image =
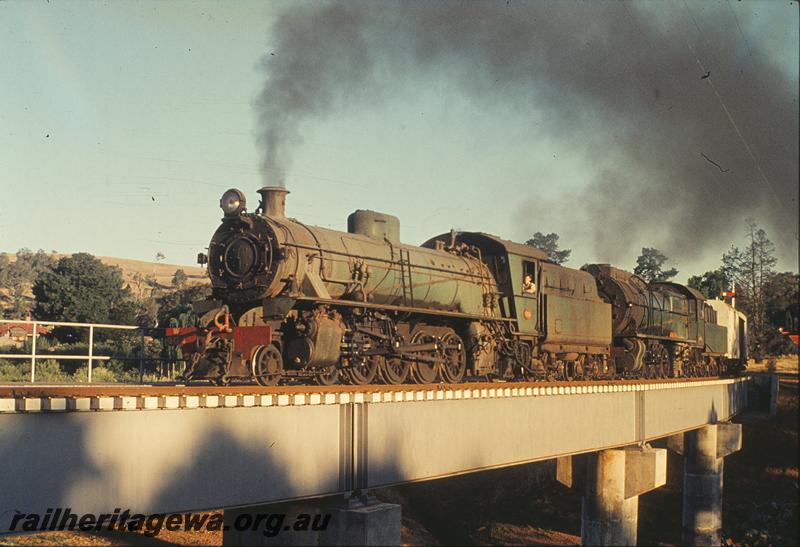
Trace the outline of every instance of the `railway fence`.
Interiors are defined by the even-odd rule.
[[[85,361],[87,365],[86,382],[93,383],[93,369],[96,363],[115,361],[126,363],[138,363],[138,384],[144,383],[147,365],[153,363],[162,363],[166,366],[157,371],[158,376],[174,381],[176,375],[181,372],[184,360],[178,357],[170,357],[147,355],[147,340],[160,338],[155,335],[157,329],[131,325],[33,320],[0,319],[0,324],[21,325],[30,325],[30,353],[0,353],[0,360],[12,360],[30,361],[30,383],[36,383],[36,361],[52,360],[59,361]],[[68,352],[54,353],[41,348],[37,342],[41,336],[49,332],[49,327],[65,327],[82,330],[88,334],[87,343],[87,353],[83,354]],[[97,332],[103,330],[134,334],[138,341],[138,352],[125,354],[99,354],[95,353]]]

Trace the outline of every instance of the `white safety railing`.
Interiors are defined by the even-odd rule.
[[[94,361],[107,361],[115,357],[94,355],[94,335],[95,329],[104,329],[130,331],[140,330],[139,381],[142,382],[144,374],[145,348],[145,329],[137,326],[123,325],[67,322],[30,320],[12,320],[0,319],[0,324],[27,325],[32,325],[31,354],[0,354],[0,359],[30,359],[31,368],[30,375],[30,383],[35,382],[36,364],[37,359],[70,360],[86,360],[88,364],[88,382],[92,383],[92,369]],[[81,328],[89,328],[88,355],[63,355],[47,353],[37,353],[38,326],[59,326]]]

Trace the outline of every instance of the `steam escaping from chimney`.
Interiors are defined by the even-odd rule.
[[[409,81],[423,81],[432,74],[452,80],[454,90],[483,105],[510,104],[524,112],[535,109],[547,113],[546,137],[575,144],[571,149],[597,168],[585,187],[550,215],[570,217],[573,233],[562,233],[562,240],[578,237],[591,238],[599,256],[614,260],[645,242],[685,260],[740,239],[744,216],[758,216],[783,251],[796,256],[798,224],[798,83],[779,69],[757,43],[748,42],[730,5],[704,18],[700,9],[681,2],[661,3],[655,11],[648,5],[624,3],[509,2],[352,2],[292,4],[277,19],[273,28],[274,45],[262,60],[267,82],[257,102],[264,175],[270,184],[283,183],[304,122],[320,120],[347,107],[385,100]],[[537,189],[533,186],[527,204],[536,207]],[[786,6],[786,17],[796,17],[796,7]]]
[[[376,58],[371,57],[369,50],[374,44],[375,9],[388,6],[350,3],[342,5],[296,5],[284,11],[273,26],[274,46],[263,58],[261,64],[267,75],[266,84],[256,103],[259,123],[259,144],[263,151],[262,173],[266,184],[285,185],[286,172],[290,165],[292,149],[302,141],[299,128],[301,123],[310,118],[321,118],[335,111],[347,101],[359,95],[358,86],[368,84],[374,88],[374,72],[380,64],[392,62],[381,54]]]

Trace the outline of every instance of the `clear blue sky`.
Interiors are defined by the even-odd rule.
[[[217,199],[226,188],[240,187],[254,205],[262,181],[254,102],[266,79],[258,61],[272,48],[271,24],[288,5],[274,2],[96,2],[0,1],[0,252],[26,247],[150,260],[160,251],[169,263],[190,264],[205,247],[220,218]],[[403,92],[372,104],[353,105],[305,122],[288,175],[287,213],[309,223],[344,229],[347,214],[358,207],[384,211],[400,216],[402,240],[415,244],[452,227],[486,231],[523,242],[534,231],[557,231],[564,240],[583,219],[548,216],[545,204],[563,200],[582,188],[596,166],[574,151],[574,143],[549,133],[533,105],[523,119],[512,105],[476,103],[476,98],[447,92],[450,83],[434,78],[402,86]],[[733,2],[743,43],[762,52],[797,85],[798,10],[795,3]],[[636,257],[635,246],[620,257],[598,256],[588,241],[563,241],[574,250],[570,265],[614,259],[630,270]],[[721,253],[732,242],[741,242],[741,234],[734,234],[715,251],[689,261],[673,255],[673,262],[687,275],[716,267]],[[542,204],[543,222],[518,216],[518,203],[533,199]],[[797,269],[797,254],[785,242],[781,247],[782,269]],[[715,20],[708,3],[691,3],[701,25]],[[739,34],[730,17],[718,21]],[[652,47],[679,47],[665,42]]]

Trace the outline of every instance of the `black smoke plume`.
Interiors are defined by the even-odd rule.
[[[509,104],[546,113],[548,137],[575,144],[573,149],[598,167],[581,192],[565,198],[549,215],[569,215],[572,226],[564,236],[590,238],[599,258],[616,259],[638,246],[657,246],[672,256],[691,261],[704,251],[723,251],[728,242],[741,240],[744,217],[757,216],[787,255],[796,257],[798,222],[798,87],[753,43],[747,41],[730,6],[714,3],[714,13],[701,16],[699,5],[679,1],[649,4],[625,3],[512,2],[355,2],[291,5],[274,22],[271,48],[262,61],[268,79],[258,103],[264,174],[271,182],[283,181],[304,123],[370,102],[378,104],[430,77],[445,78],[477,104]],[[525,206],[536,207],[537,188],[533,185]],[[796,17],[796,6],[787,5],[786,17]]]

